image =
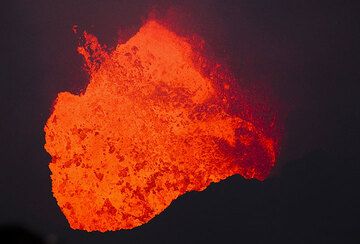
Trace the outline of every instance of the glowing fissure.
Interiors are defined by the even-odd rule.
[[[175,199],[186,192],[204,190],[211,182],[217,182],[237,173],[247,178],[265,179],[274,165],[276,154],[276,138],[271,138],[260,128],[247,118],[242,118],[229,112],[230,100],[234,99],[231,90],[235,87],[232,81],[223,82],[211,77],[206,77],[199,69],[192,46],[184,38],[180,37],[155,21],[150,20],[130,39],[124,44],[119,44],[114,51],[106,53],[93,35],[84,33],[86,43],[77,49],[84,57],[90,76],[90,81],[85,91],[78,96],[65,92],[59,93],[52,113],[45,126],[46,138],[45,150],[53,157],[50,165],[53,193],[61,209],[73,229],[80,229],[90,231],[104,231],[134,228],[147,222],[160,213]]]

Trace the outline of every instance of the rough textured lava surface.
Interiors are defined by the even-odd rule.
[[[111,51],[106,51],[98,42],[96,37],[84,32],[84,44],[77,49],[84,57],[90,80],[86,88],[81,94],[75,95],[68,92],[59,93],[55,102],[52,113],[45,126],[46,150],[52,157],[50,165],[53,195],[72,228],[90,231],[105,231],[134,228],[146,223],[164,210],[179,196],[190,191],[202,191],[213,182],[218,182],[232,175],[239,174],[248,179],[252,178],[263,180],[268,176],[275,162],[277,139],[272,136],[268,129],[261,128],[261,121],[255,121],[248,106],[244,106],[238,89],[238,84],[225,73],[217,72],[205,72],[202,68],[206,60],[198,54],[188,40],[176,34],[156,21],[148,20],[138,32],[125,43],[119,44]]]

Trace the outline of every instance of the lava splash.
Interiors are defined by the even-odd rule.
[[[201,70],[204,57],[199,57],[190,43],[156,21],[148,20],[137,33],[124,44],[119,44],[112,52],[107,52],[92,35],[84,33],[85,44],[77,49],[84,57],[90,77],[90,81],[84,92],[79,95],[63,92],[58,94],[52,113],[45,126],[46,140],[45,148],[52,157],[50,166],[53,193],[71,228],[89,231],[105,231],[134,228],[148,222],[166,208],[179,196],[190,191],[203,191],[211,182],[217,182],[235,174],[239,174],[246,178],[265,180],[275,163],[277,139],[269,135],[251,115],[239,116],[250,113],[237,112],[241,106],[241,100],[237,95],[235,81],[218,78]]]

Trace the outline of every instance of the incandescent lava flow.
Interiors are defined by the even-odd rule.
[[[248,106],[242,106],[242,98],[238,90],[238,85],[228,74],[219,72],[204,72],[201,68],[206,61],[185,38],[181,37],[155,21],[149,19],[137,33],[124,44],[120,44],[111,52],[106,52],[94,36],[84,33],[85,44],[77,49],[84,57],[90,77],[90,81],[84,92],[77,96],[67,92],[59,93],[54,105],[53,111],[45,126],[46,140],[45,148],[52,157],[50,165],[53,195],[72,228],[90,231],[104,231],[134,228],[147,222],[160,213],[176,198],[189,191],[203,191],[211,182],[217,182],[235,174],[239,174],[246,178],[266,179],[275,163],[277,138],[269,133],[268,129],[261,128],[261,121],[255,121]]]

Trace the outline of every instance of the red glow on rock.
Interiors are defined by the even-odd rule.
[[[110,53],[105,51],[94,36],[84,33],[86,43],[77,50],[83,55],[90,75],[90,81],[85,91],[78,96],[65,92],[59,93],[52,113],[45,126],[46,138],[45,148],[53,158],[50,164],[53,193],[60,207],[73,229],[80,229],[90,231],[104,231],[134,228],[147,222],[160,213],[176,198],[189,191],[203,191],[211,182],[218,182],[232,175],[239,174],[246,178],[265,179],[275,164],[277,139],[269,133],[267,129],[259,127],[262,123],[254,120],[246,106],[242,106],[242,98],[237,90],[239,85],[225,73],[215,75],[216,71],[204,73],[200,70],[206,59],[197,53],[185,38],[179,36],[155,21],[148,21],[137,33],[124,44],[120,44]]]

